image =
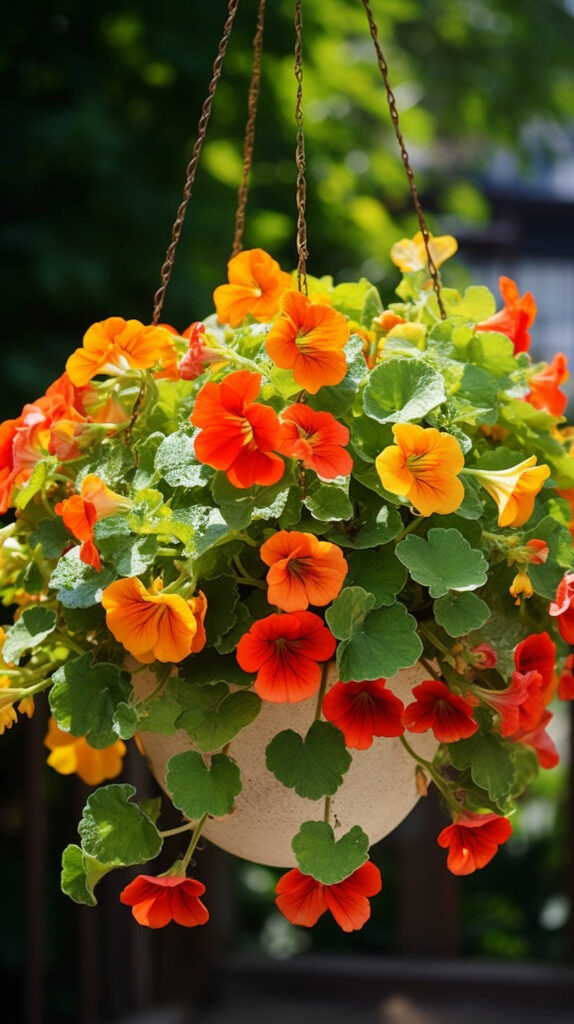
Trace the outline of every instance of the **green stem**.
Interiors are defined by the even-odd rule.
[[[419,623],[419,629],[431,642],[439,650],[446,655],[450,655],[451,653],[450,649],[444,646],[436,637],[433,632],[426,623]]]
[[[410,533],[417,529],[419,526],[425,522],[425,516],[421,516],[413,519],[402,531],[395,539],[394,542],[395,545],[406,536]]]
[[[403,734],[399,738],[402,744],[412,758],[426,770],[447,804],[451,808],[457,813],[459,812],[459,807],[439,774],[434,767],[433,764],[416,753]]]
[[[320,686],[317,697],[316,711],[315,712],[314,721],[320,720],[322,711],[322,704],[326,689],[328,673],[329,671],[330,662],[328,661],[323,664]]]
[[[267,588],[266,584],[262,580],[258,580],[252,577],[235,575],[235,579],[238,584],[243,584],[252,586],[261,589],[266,590]]]
[[[198,842],[201,836],[202,830],[207,819],[208,815],[204,814],[198,821],[195,826],[190,843],[181,863],[184,874],[186,872]]]
[[[187,824],[170,829],[166,830],[159,830],[159,833],[163,840],[164,839],[176,835],[182,834],[195,828],[195,824],[192,822],[187,823]]]

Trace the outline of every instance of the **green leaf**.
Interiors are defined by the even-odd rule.
[[[417,582],[429,588],[430,596],[434,598],[443,597],[450,590],[473,590],[484,585],[487,580],[488,563],[483,553],[473,548],[457,529],[434,528],[429,530],[426,539],[410,534],[396,546],[397,557],[409,570],[411,577]]]
[[[303,500],[304,504],[316,519],[327,522],[347,520],[353,517],[353,507],[348,495],[348,481],[343,484],[324,483],[316,479],[309,487],[306,495]]]
[[[153,535],[141,536],[135,536],[129,528],[126,517],[113,515],[102,519],[95,524],[94,535],[97,547],[103,560],[111,564],[116,573],[124,578],[143,574],[152,563],[157,553],[158,547],[157,537]]]
[[[193,821],[200,819],[204,814],[220,817],[229,814],[233,808],[235,798],[242,789],[239,768],[233,760],[224,754],[219,753],[212,756],[210,767],[206,765],[201,754],[193,750],[174,755],[168,762],[166,777],[166,785],[175,807]]]
[[[179,677],[199,685],[212,685],[218,682],[226,682],[232,685],[245,687],[251,686],[255,678],[255,674],[246,673],[239,667],[235,657],[231,655],[222,655],[217,653],[212,649],[206,649],[199,654],[192,655],[181,663],[179,667]],[[259,597],[259,590],[255,596]],[[270,611],[268,605],[266,611]]]
[[[65,526],[62,518],[57,516],[53,519],[43,519],[39,521],[30,536],[30,546],[33,550],[36,546],[40,546],[44,557],[48,559],[58,558],[64,549],[70,542],[70,534]]]
[[[54,630],[56,626],[56,616],[54,612],[41,606],[26,609],[16,623],[7,631],[6,638],[2,651],[3,661],[8,663],[17,662],[21,654],[30,649],[39,647],[42,643]]]
[[[191,489],[204,487],[209,481],[213,475],[213,470],[198,461],[195,455],[191,430],[183,429],[175,432],[167,436],[160,445],[155,456],[155,468],[163,479],[172,487],[182,487]]]
[[[127,702],[131,693],[129,678],[117,665],[103,662],[92,663],[92,656],[89,652],[57,669],[52,678],[53,682],[49,695],[50,708],[60,728],[76,736],[83,736],[93,748],[102,749],[113,744],[118,737],[113,725],[113,717],[117,707],[122,702]]]
[[[136,705],[135,710],[138,723],[137,727],[139,731],[150,731],[162,733],[166,735],[173,735],[177,730],[176,721],[181,711],[181,707],[176,695],[171,689],[174,680],[169,679],[163,691],[158,695]]]
[[[368,462],[373,462],[383,449],[392,444],[394,439],[391,425],[384,425],[365,415],[359,415],[354,418],[351,427],[351,439],[353,447],[361,458]]]
[[[181,710],[176,722],[177,729],[183,729],[202,752],[217,751],[235,737],[257,717],[261,707],[261,700],[254,692],[242,690],[231,692],[226,684],[220,683],[207,687],[190,684],[180,680],[171,680],[169,692],[176,696]]]
[[[393,604],[398,593],[403,589],[408,577],[408,572],[405,566],[398,560],[391,545],[383,547],[375,553],[365,550],[351,551],[347,557],[349,572],[347,579],[348,584],[362,587],[376,598],[373,607],[387,606]]]
[[[125,702],[120,702],[115,709],[113,716],[113,728],[116,735],[123,740],[127,740],[133,737],[140,727],[137,711],[132,706]]]
[[[78,829],[82,841],[82,850],[87,856],[92,857],[104,865],[123,866],[143,863],[157,856],[161,850],[163,841],[153,822],[131,798],[135,795],[135,788],[128,784],[112,784],[99,787],[88,799]]]
[[[468,360],[480,366],[483,370],[497,378],[502,379],[511,375],[516,371],[517,365],[515,360],[513,344],[507,336],[496,332],[481,332],[474,337],[470,343],[467,352]]]
[[[558,584],[560,583],[565,571],[572,568],[573,556],[572,538],[569,529],[551,516],[546,516],[532,529],[523,536],[524,545],[531,539],[539,539],[545,541],[549,549],[549,555],[547,561],[538,565],[531,563],[528,567],[528,574],[536,593],[550,600],[554,600]]]
[[[222,575],[213,579],[201,581],[201,588],[207,599],[207,610],[205,622],[207,645],[211,645],[220,637],[226,634],[236,622],[235,609],[239,599],[239,593],[233,576],[227,575]]]
[[[64,849],[62,857],[61,890],[76,903],[91,906],[97,905],[97,901],[93,893],[95,886],[100,879],[114,869],[115,865],[103,865],[94,858],[84,855],[80,847],[74,844],[70,844]]]
[[[20,510],[24,510],[30,501],[43,487],[48,477],[47,463],[43,460],[37,463],[24,487],[18,493],[14,503],[16,508]],[[54,460],[49,461],[54,462]]]
[[[106,569],[97,572],[94,568],[81,561],[79,557],[79,547],[75,547],[62,556],[50,577],[49,586],[57,590],[57,598],[65,607],[76,608],[86,608],[101,602],[102,593],[105,588],[114,581],[114,576]]]
[[[473,592],[450,592],[434,602],[433,613],[438,624],[442,626],[451,637],[459,637],[478,629],[491,617],[491,611],[487,604]]]
[[[357,549],[364,549],[376,547],[386,544],[403,531],[403,522],[397,509],[384,505],[376,511],[369,512],[362,522],[355,523],[344,531],[336,528],[332,531],[332,540],[340,546]]]
[[[241,603],[236,606],[235,611],[235,621],[232,628],[217,638],[214,645],[219,654],[225,654],[234,652],[241,637],[248,631],[250,626],[254,620],[249,609],[246,605]]]
[[[368,592],[361,586],[345,587],[324,614],[331,631],[336,638],[342,640],[348,639],[355,631],[360,629],[368,613],[375,606],[375,599],[373,594]]]
[[[299,831],[292,841],[292,846],[301,872],[312,877],[326,885],[336,884],[348,877],[368,860],[369,840],[365,832],[358,826],[354,826],[336,842],[332,827],[325,822],[307,821],[302,824]]]
[[[300,797],[314,800],[333,795],[342,783],[343,776],[350,766],[352,758],[345,746],[345,741],[341,731],[329,723],[315,720],[304,739],[296,732],[290,729],[278,733],[266,748],[266,763],[268,768],[285,787],[294,789]]]
[[[469,767],[474,784],[489,792],[491,799],[501,801],[511,792],[514,782],[514,763],[512,755],[511,745],[493,733],[477,733],[473,736],[449,745],[449,752],[453,765],[461,770]]]
[[[182,523],[187,527],[191,527],[191,540],[186,543],[192,555],[198,557],[211,548],[233,537],[233,532],[219,510],[210,506],[196,505],[189,508],[175,509],[173,513],[173,524]]]
[[[411,667],[417,662],[422,652],[422,643],[417,633],[417,623],[402,604],[396,603],[390,607],[377,609],[370,612],[359,630],[338,644],[336,657],[341,681],[367,680],[392,677],[399,669]]]
[[[421,359],[397,357],[381,362],[372,370],[363,394],[363,407],[366,414],[381,423],[403,422],[421,419],[432,409],[446,400],[443,377],[436,371]]]

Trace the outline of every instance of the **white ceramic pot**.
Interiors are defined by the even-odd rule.
[[[203,833],[206,838],[221,848],[241,858],[265,865],[289,868],[297,864],[290,843],[303,821],[323,819],[324,801],[305,799],[281,785],[265,766],[265,747],[279,731],[290,728],[304,735],[315,717],[316,696],[296,704],[275,704],[264,702],[258,717],[229,744],[227,752],[239,765],[243,786],[232,813],[226,817],[207,820]],[[392,831],[412,810],[418,799],[415,781],[415,763],[398,738],[375,738],[372,747],[363,751],[351,750],[353,760],[341,786],[331,800],[331,823],[335,828],[335,835],[342,835],[354,825],[359,825],[368,834],[371,846]],[[144,731],[139,736],[150,768],[164,792],[167,761],[175,754],[195,748],[183,731],[171,737]],[[389,689],[406,704],[411,700],[412,688],[428,676],[428,671],[418,664],[386,681]],[[423,758],[432,759],[438,745],[432,734],[409,734],[409,743]],[[138,696],[143,697],[155,687],[156,679],[150,671],[141,671],[134,675],[133,684]],[[333,664],[328,687],[336,681],[336,669]]]

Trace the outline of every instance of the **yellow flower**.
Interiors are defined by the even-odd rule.
[[[376,469],[384,488],[392,493],[406,497],[422,515],[428,516],[434,513],[447,514],[454,512],[462,503],[464,496],[464,488],[458,476],[464,465],[464,457],[458,441],[451,435],[433,428],[423,428],[413,423],[401,423],[393,426],[394,443],[383,450],[375,460]]]
[[[525,568],[521,568],[515,577],[512,584],[509,589],[510,594],[516,599],[515,604],[520,606],[522,598],[530,598],[534,592],[532,584]]]
[[[126,746],[120,738],[111,746],[101,749],[96,749],[90,746],[83,737],[77,737],[60,729],[55,720],[51,717],[48,724],[48,732],[43,742],[51,752],[46,762],[60,774],[67,775],[75,773],[88,785],[95,786],[106,780],[118,776],[122,769]]]
[[[422,232],[419,231],[412,239],[402,239],[394,244],[391,249],[391,259],[403,273],[420,271],[427,268],[427,255]],[[457,240],[452,236],[448,235],[436,237],[430,236],[429,237],[429,248],[434,263],[437,268],[455,253],[458,247]]]
[[[550,475],[550,468],[544,464],[537,466],[536,456],[532,456],[515,466],[503,470],[465,469],[465,473],[475,477],[497,504],[499,513],[498,522],[499,527],[509,527],[520,526],[527,522],[533,511],[535,498],[540,491],[545,481]]]
[[[102,604],[107,614],[107,624],[114,637],[139,661],[146,664],[156,660],[163,662],[179,662],[190,654],[201,650],[205,643],[203,623],[208,602],[203,594],[188,601],[178,594],[161,593],[161,581],[157,580],[149,591],[138,578],[132,577],[116,581],[103,590]]]

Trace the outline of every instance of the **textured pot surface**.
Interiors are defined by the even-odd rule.
[[[316,701],[314,697],[296,704],[275,704],[264,702],[259,716],[230,743],[227,752],[237,763],[241,772],[243,787],[237,798],[234,811],[228,817],[208,820],[203,834],[218,847],[246,860],[277,867],[293,867],[296,863],[290,843],[303,821],[323,819],[324,802],[305,799],[281,785],[265,766],[265,747],[280,730],[292,729],[304,735],[314,720]],[[354,825],[361,825],[373,845],[389,833],[410,813],[418,799],[415,781],[415,763],[397,738],[375,738],[372,747],[365,751],[351,750],[353,760],[341,786],[331,801],[331,822],[335,828],[335,835],[341,835]],[[143,731],[140,736],[150,768],[164,791],[167,761],[175,754],[194,747],[183,731],[172,737]],[[419,664],[388,680],[387,685],[406,705],[411,699],[412,688],[428,676],[428,671]],[[423,758],[432,759],[438,745],[433,734],[409,735],[409,743]],[[155,675],[144,670],[132,678],[138,696],[145,696],[156,684]],[[336,670],[333,665],[330,686],[336,681]]]

